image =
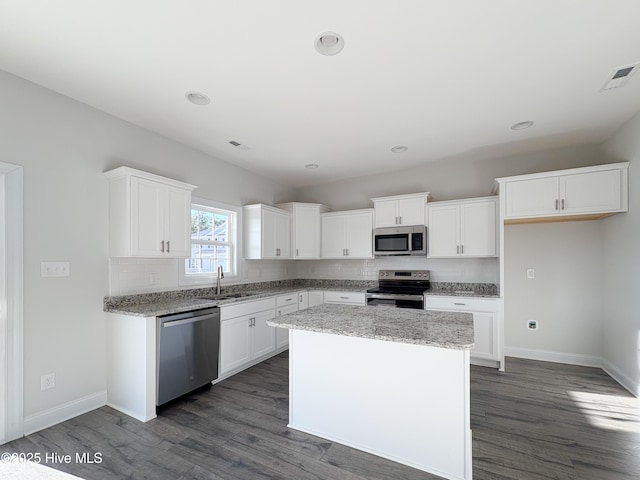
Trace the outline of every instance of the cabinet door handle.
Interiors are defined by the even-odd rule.
[[[460,248],[460,253],[463,254],[464,254],[464,245],[461,245]]]
[[[402,216],[399,216],[399,224],[402,224]]]
[[[340,296],[339,298],[344,300],[348,300],[350,298],[346,296]]]
[[[301,294],[299,296],[299,302],[301,303],[303,302],[303,298]]]
[[[167,244],[166,253],[170,253],[170,241],[167,241],[166,244]]]
[[[456,253],[459,254],[460,252],[460,247],[458,244],[456,248]]]
[[[565,199],[562,199],[561,202],[561,209],[564,210],[565,208]]]
[[[555,210],[559,210],[559,201],[557,198],[555,201]]]
[[[459,302],[458,302],[454,302],[454,306],[455,305],[463,306],[467,304]]]
[[[164,245],[165,243],[165,242],[163,239],[161,242],[161,253],[164,253],[165,249]]]
[[[299,254],[299,250],[300,249],[296,248],[296,258]]]

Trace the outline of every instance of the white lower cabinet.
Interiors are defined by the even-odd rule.
[[[324,292],[322,291],[309,291],[308,294],[308,307],[314,307],[312,306],[322,305],[324,302]]]
[[[300,304],[304,304],[304,299],[306,295],[308,299],[307,292],[296,292],[289,294],[276,297],[276,317],[297,311],[306,307],[299,307]],[[280,349],[288,346],[289,342],[289,330],[282,328],[275,328],[276,332],[276,349]]]
[[[458,297],[434,296],[426,295],[425,300],[425,309],[430,310],[467,312],[473,314],[474,332],[474,348],[470,351],[472,364],[487,365],[496,362],[500,370],[504,370],[504,364],[503,349],[501,343],[501,299],[492,298]]]
[[[324,291],[324,303],[335,304],[365,305],[365,294],[360,292],[331,291]]]
[[[257,359],[275,351],[276,345],[275,329],[267,325],[267,321],[274,318],[275,304],[274,297],[268,299],[225,306],[221,307],[220,363],[220,372],[221,376],[246,365]]]

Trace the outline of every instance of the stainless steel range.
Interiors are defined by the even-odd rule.
[[[367,305],[374,306],[384,305],[402,308],[424,309],[424,292],[430,289],[430,270],[380,270],[378,276],[378,287],[367,290],[366,299]]]

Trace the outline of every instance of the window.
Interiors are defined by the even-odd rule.
[[[191,216],[191,257],[185,260],[184,269],[184,277],[187,283],[197,283],[197,278],[208,279],[216,275],[217,267],[221,266],[226,278],[237,275],[236,247],[237,243],[237,214],[234,210],[215,207],[211,205],[206,205],[202,202],[192,203]]]

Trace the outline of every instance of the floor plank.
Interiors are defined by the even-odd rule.
[[[0,447],[0,451],[19,453],[103,454],[102,464],[88,464],[80,462],[45,464],[58,470],[91,480],[140,479],[169,480],[431,480],[439,477],[288,428],[288,356],[286,352],[202,391],[170,404],[156,419],[143,424],[108,407],[104,407]],[[505,374],[484,367],[471,367],[471,414],[473,434],[473,467],[475,480],[638,480],[640,476],[640,401],[628,393],[600,369],[509,358]]]

